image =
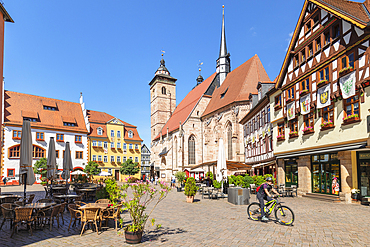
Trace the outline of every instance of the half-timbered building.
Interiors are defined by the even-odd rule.
[[[328,199],[351,201],[351,188],[359,188],[363,197],[370,196],[370,188],[369,184],[370,174],[369,149],[366,148],[369,135],[369,122],[368,117],[370,105],[369,43],[370,33],[368,26],[370,19],[370,0],[362,3],[341,0],[305,0],[300,16],[274,89],[270,96],[271,108],[271,120],[273,125],[274,153],[278,160],[278,183],[288,185],[298,185],[298,193],[308,196],[324,196]]]

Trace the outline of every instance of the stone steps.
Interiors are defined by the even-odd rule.
[[[318,200],[330,202],[334,202],[336,203],[341,202],[340,198],[339,196],[323,194],[315,193],[307,193],[304,195],[301,196],[303,197]]]

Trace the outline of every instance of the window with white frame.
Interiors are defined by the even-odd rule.
[[[104,142],[104,148],[107,149],[108,147],[108,142]]]
[[[113,142],[109,143],[111,144],[111,148],[114,149],[115,147],[115,143]]]
[[[100,155],[98,155],[98,161],[102,161],[102,156]]]
[[[108,156],[105,155],[104,158],[104,162],[108,162]]]
[[[133,149],[133,144],[129,144],[129,149]]]
[[[133,157],[129,157],[129,160],[130,158],[133,162]]]
[[[111,156],[111,162],[115,162],[115,157],[113,156]]]
[[[135,157],[135,163],[138,163],[139,162],[138,157]]]
[[[110,168],[108,168],[108,173],[112,174],[112,169]]]
[[[100,127],[97,128],[97,133],[98,135],[102,135],[103,133],[103,129]]]
[[[127,158],[126,156],[123,156],[123,162],[126,162]]]
[[[133,132],[130,130],[128,133],[128,137],[131,138],[133,138]]]
[[[123,145],[123,149],[126,150],[127,148],[127,144],[125,142]]]
[[[111,137],[114,137],[115,135],[114,130],[111,130]]]
[[[117,131],[117,138],[120,138],[121,136],[121,131]]]
[[[138,144],[135,144],[135,149],[138,150],[139,148]]]
[[[117,162],[120,163],[121,161],[121,156],[117,156]]]
[[[102,142],[100,141],[98,141],[98,147],[102,147]]]
[[[121,142],[117,142],[117,149],[121,149]]]
[[[93,161],[96,161],[96,155],[93,155],[92,158]]]
[[[93,146],[96,147],[97,145],[97,141],[95,140],[93,140]]]

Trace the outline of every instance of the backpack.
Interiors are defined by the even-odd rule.
[[[262,185],[261,185],[257,187],[256,192],[259,192],[260,188]]]

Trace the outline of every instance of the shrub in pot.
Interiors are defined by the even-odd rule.
[[[186,173],[181,171],[178,172],[177,173],[176,171],[175,176],[177,180],[180,184],[180,185],[177,189],[178,193],[179,192],[181,191],[182,183],[183,185],[182,181],[184,181],[186,177]]]
[[[186,182],[185,185],[185,189],[184,193],[187,197],[187,202],[192,203],[194,199],[195,193],[196,195],[197,187],[195,181],[196,180],[192,177],[189,177]]]

